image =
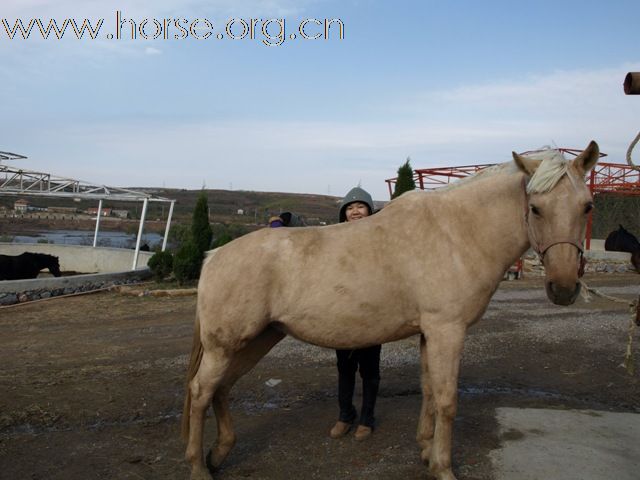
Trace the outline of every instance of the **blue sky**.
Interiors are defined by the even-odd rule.
[[[342,195],[358,182],[379,200],[387,200],[386,182],[409,155],[415,168],[508,161],[512,150],[523,151],[550,144],[581,149],[594,138],[612,162],[623,163],[625,150],[640,128],[640,96],[625,96],[621,86],[627,71],[640,71],[639,23],[640,5],[637,1],[448,1],[288,0],[250,1],[220,0],[133,0],[120,7],[123,17],[135,20],[208,18],[214,25],[210,39],[107,39],[105,34],[115,31],[116,6],[106,1],[2,0],[0,15],[11,27],[19,17],[26,25],[31,18],[49,19],[104,20],[99,40],[76,40],[69,29],[62,40],[41,40],[35,30],[29,39],[10,39],[0,24],[0,149],[29,156],[15,165],[114,186],[155,186],[278,191]],[[266,47],[259,32],[254,39],[216,39],[229,19],[284,19],[288,37],[303,19],[341,19],[345,28],[342,41],[333,29],[329,40],[286,39],[280,46]],[[307,32],[320,31],[311,23]]]

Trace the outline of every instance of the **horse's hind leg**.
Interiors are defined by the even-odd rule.
[[[218,429],[217,442],[212,450],[210,459],[212,466],[217,467],[223,462],[234,445],[236,440],[229,408],[229,391],[238,379],[252,369],[285,335],[272,327],[267,327],[263,332],[252,340],[241,350],[235,353],[223,381],[213,397],[213,406],[217,421]]]
[[[421,335],[420,340],[421,376],[422,402],[416,439],[421,448],[421,459],[427,464],[431,453],[434,431],[434,406],[432,393],[430,383],[427,355],[427,344],[424,335]]]
[[[211,478],[204,462],[202,448],[205,413],[218,387],[221,383],[225,375],[231,359],[227,353],[221,348],[203,352],[202,359],[197,372],[189,384],[191,396],[188,444],[185,456],[192,466],[191,480],[210,480]]]

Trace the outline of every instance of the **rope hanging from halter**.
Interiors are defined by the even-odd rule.
[[[627,163],[633,168],[640,171],[640,167],[634,164],[631,157],[632,153],[633,150],[640,139],[640,133],[639,131],[637,135],[631,143],[627,151],[626,156]]]
[[[582,287],[581,293],[586,303],[590,301],[590,293],[613,302],[627,304],[631,315],[628,330],[628,339],[624,359],[621,365],[624,367],[629,375],[635,375],[635,361],[633,347],[633,339],[635,332],[636,326],[640,326],[640,297],[636,300],[632,301],[604,294],[598,290],[588,286],[583,280],[579,280]]]

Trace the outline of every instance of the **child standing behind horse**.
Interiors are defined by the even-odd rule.
[[[374,411],[380,380],[380,372],[379,365],[380,361],[381,345],[375,345],[367,348],[354,350],[336,350],[338,374],[338,392],[340,412],[339,419],[330,431],[330,437],[335,439],[343,437],[349,432],[357,417],[357,412],[352,402],[355,386],[355,376],[358,369],[363,382],[362,393],[362,404],[358,426],[354,435],[356,440],[362,441],[371,435],[374,425]],[[339,222],[351,222],[367,217],[373,213],[373,201],[369,193],[358,187],[354,187],[342,200],[339,212]]]

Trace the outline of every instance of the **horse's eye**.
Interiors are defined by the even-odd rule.
[[[586,214],[590,213],[593,209],[594,207],[593,203],[588,203],[585,207],[584,213]]]
[[[539,216],[540,214],[540,210],[534,205],[530,205],[531,211],[534,215]]]

